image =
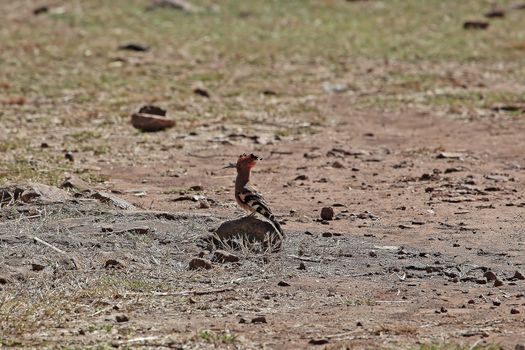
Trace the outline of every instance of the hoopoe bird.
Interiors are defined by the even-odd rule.
[[[253,216],[256,212],[260,214],[270,221],[280,234],[282,238],[283,234],[283,231],[279,223],[273,214],[264,198],[250,183],[250,178],[251,170],[261,158],[253,154],[248,155],[242,154],[238,159],[236,164],[231,163],[224,168],[231,168],[235,167],[237,170],[237,175],[235,183],[235,198],[240,207],[249,213],[249,216]]]

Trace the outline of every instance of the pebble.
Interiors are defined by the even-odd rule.
[[[335,214],[334,211],[335,210],[331,207],[323,207],[321,210],[321,219],[324,220],[332,220]]]
[[[267,323],[267,321],[265,316],[257,316],[253,318],[252,318],[251,322],[252,324]]]
[[[213,267],[212,262],[206,259],[200,258],[195,258],[191,260],[189,264],[189,270],[207,269],[211,269]]]
[[[124,322],[128,322],[129,320],[129,318],[125,315],[117,315],[115,318],[117,322],[121,323]]]

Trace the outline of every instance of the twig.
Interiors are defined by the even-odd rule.
[[[234,288],[230,287],[221,289],[203,290],[193,290],[177,292],[152,292],[151,294],[154,296],[176,296],[197,295],[201,295],[214,294],[221,293],[234,290]],[[130,292],[132,293],[125,293],[128,295],[138,295],[147,294],[145,293],[136,293]]]
[[[140,342],[152,340],[156,340],[160,338],[159,336],[151,336],[147,337],[140,337],[127,340],[122,343],[129,343]]]
[[[387,301],[389,300],[385,300],[383,301],[374,301],[377,303],[409,303],[412,301],[408,300],[395,300]]]
[[[35,236],[33,236],[33,238],[35,241],[40,243],[56,251],[65,255],[68,255],[68,253],[58,248],[43,240]]]
[[[477,341],[472,344],[469,348],[469,350],[473,350],[482,340],[483,342],[483,339],[478,339]]]
[[[298,260],[312,262],[320,263],[321,261],[322,260],[308,257],[302,257],[294,255],[289,255],[287,256]]]
[[[271,151],[272,156],[273,154],[286,155],[290,155],[294,153],[290,151]]]

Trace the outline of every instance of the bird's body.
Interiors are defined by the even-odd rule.
[[[255,215],[255,213],[259,213],[270,221],[281,235],[283,235],[283,231],[279,223],[273,214],[263,196],[253,186],[250,182],[250,178],[251,170],[256,164],[258,157],[252,154],[249,155],[243,154],[239,158],[235,166],[237,170],[237,175],[235,183],[235,198],[240,207],[246,211],[251,215]]]

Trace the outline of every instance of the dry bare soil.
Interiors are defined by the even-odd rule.
[[[71,189],[59,201],[27,200],[5,201],[0,210],[0,348],[254,348],[522,349],[525,344],[525,90],[523,86],[525,11],[501,1],[506,17],[488,20],[482,15],[492,7],[487,1],[253,1],[196,1],[197,9],[146,8],[149,1],[0,1],[0,67],[0,183],[33,181],[58,187],[68,173],[85,180],[92,191],[104,191],[133,204],[129,209]],[[233,199],[234,172],[222,167],[246,152],[262,156],[252,178],[282,222],[286,235],[282,251],[258,250],[249,243],[225,249],[240,261],[220,263],[215,249],[201,240],[225,221],[242,216]],[[157,133],[141,133],[129,124],[130,114],[146,103],[161,105],[176,122],[176,127]],[[488,29],[463,30],[463,21],[475,18],[490,22]],[[197,257],[213,260],[211,269],[189,270],[189,262]],[[151,46],[147,52],[133,52],[117,49],[130,41]],[[334,208],[334,220],[320,220],[322,207]],[[47,11],[34,15],[32,10],[47,4]]]

